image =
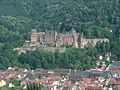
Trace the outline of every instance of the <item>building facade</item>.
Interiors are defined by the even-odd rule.
[[[36,29],[32,29],[31,34],[31,39],[30,41],[26,41],[26,43],[24,43],[22,47],[13,49],[16,51],[18,51],[18,54],[25,53],[27,52],[25,51],[33,51],[38,49],[42,49],[42,50],[54,52],[57,51],[61,52],[65,52],[67,46],[68,47],[83,48],[88,46],[90,43],[92,46],[96,46],[97,42],[108,42],[110,41],[106,38],[102,38],[88,39],[84,38],[83,33],[78,33],[73,29],[69,32],[63,33],[59,33],[55,31],[50,31],[46,30],[45,32],[37,32],[37,30]]]
[[[39,42],[42,46],[42,44],[45,45],[55,47],[70,46],[77,48],[82,48],[87,47],[90,43],[92,46],[96,46],[97,42],[102,42],[100,43],[104,42],[108,42],[110,41],[106,38],[102,38],[88,39],[84,38],[83,34],[82,33],[78,33],[73,29],[72,28],[71,32],[67,32],[63,34],[64,33],[59,33],[55,31],[48,31],[42,32],[38,32],[34,29],[33,28],[31,35],[31,41],[32,43],[36,43]]]

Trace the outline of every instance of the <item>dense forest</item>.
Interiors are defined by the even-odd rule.
[[[87,69],[94,68],[95,66],[96,60],[98,59],[99,55],[103,55],[103,56],[108,52],[112,52],[111,61],[116,60],[120,60],[120,0],[0,0],[0,69],[5,69],[9,67],[10,66],[14,65],[22,67],[30,68],[34,69],[39,67],[40,68],[68,68],[85,70]],[[105,37],[109,39],[111,43],[98,43],[96,47],[92,47],[91,44],[89,47],[76,49],[77,48],[68,48],[66,52],[62,53],[56,52],[55,53],[38,50],[33,52],[29,52],[25,54],[18,55],[17,52],[13,51],[13,48],[22,46],[25,40],[29,40],[30,38],[30,33],[32,28],[36,28],[38,31],[53,30],[60,32],[64,32],[69,31],[73,28],[78,32],[83,32],[85,38],[100,38]]]

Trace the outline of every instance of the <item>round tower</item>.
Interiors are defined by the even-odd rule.
[[[77,35],[76,31],[73,29],[72,30],[73,42],[73,47],[74,47],[78,48]]]
[[[83,33],[81,33],[80,36],[80,47],[83,48],[84,46],[84,45],[83,42],[84,44],[83,39],[84,39],[83,36],[84,38]]]
[[[37,34],[37,30],[36,29],[32,29],[31,34],[31,42],[34,43],[38,41]]]

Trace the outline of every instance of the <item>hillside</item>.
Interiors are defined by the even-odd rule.
[[[92,61],[91,60],[95,61],[89,65],[91,67],[89,68],[94,67],[93,63],[95,63],[99,54],[103,54],[103,55],[107,52],[112,52],[112,57],[111,61],[114,60],[120,60],[120,25],[120,0],[67,0],[0,0],[0,68],[3,69],[11,65],[28,66],[33,68],[37,68],[34,66],[36,66],[35,62],[39,65],[36,67],[49,68],[54,68],[58,67],[63,68],[73,68],[86,69],[86,66],[90,63],[87,63]],[[59,32],[63,32],[70,31],[71,28],[73,28],[78,32],[83,32],[86,38],[107,37],[110,41],[109,45],[105,43],[103,44],[98,44],[95,48],[93,47],[85,48],[84,50],[80,49],[76,50],[76,49],[71,52],[67,52],[56,56],[53,54],[49,54],[48,52],[48,57],[46,53],[41,54],[41,57],[37,56],[37,54],[41,53],[41,51],[35,52],[31,52],[26,55],[18,56],[16,52],[14,52],[12,48],[21,46],[24,42],[26,40],[30,39],[30,32],[32,28],[35,28],[39,30],[37,31],[45,31],[46,29],[51,30],[55,30]],[[86,64],[82,67],[81,63],[84,63],[80,59],[86,56],[88,57],[84,60],[88,60],[89,61],[87,62],[85,61]],[[82,51],[83,53],[84,54],[79,57],[75,57],[75,55],[80,54]],[[91,54],[91,49],[94,49],[93,54]],[[66,59],[64,59],[64,63],[63,60],[64,55],[66,55]],[[32,60],[36,59],[35,60],[34,65],[33,64]],[[31,57],[28,56],[32,54],[32,55],[35,55]],[[59,66],[59,63],[63,63],[63,64]],[[76,61],[72,61],[73,58]],[[42,64],[44,61],[45,65]],[[71,57],[67,57],[69,56],[69,53]],[[68,65],[68,67],[65,66]],[[75,65],[78,64],[77,66]]]

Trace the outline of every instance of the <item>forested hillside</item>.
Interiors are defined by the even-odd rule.
[[[45,68],[75,68],[82,69],[82,70],[95,67],[95,63],[98,57],[98,55],[103,54],[103,55],[108,52],[112,52],[112,56],[111,61],[114,60],[120,60],[120,0],[0,0],[0,69],[6,69],[8,66],[13,65],[24,66],[28,68],[38,68],[36,67]],[[19,56],[16,54],[18,53],[13,51],[13,48],[17,47],[22,46],[25,40],[29,40],[30,38],[30,33],[32,28],[35,28],[40,31],[43,31],[47,29],[50,30],[54,30],[59,32],[63,32],[70,31],[71,28],[75,28],[77,32],[83,32],[86,38],[91,38],[104,37],[109,38],[110,42],[111,43],[106,43],[100,44],[98,43],[96,47],[89,46],[88,48],[82,49],[69,49],[64,53],[57,53],[59,52],[54,53],[41,51],[40,50],[33,52],[29,52],[25,55],[23,54]],[[85,67],[88,66],[89,64],[89,67]]]

